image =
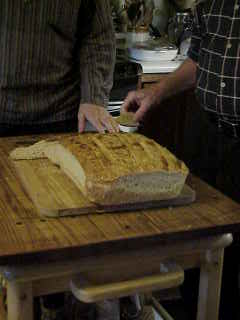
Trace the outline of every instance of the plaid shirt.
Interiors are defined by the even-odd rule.
[[[191,45],[188,56],[198,64],[197,75],[197,85],[196,92],[198,99],[205,110],[215,113],[232,122],[240,122],[240,0],[205,0],[198,4],[195,11],[195,22],[193,30]]]
[[[0,0],[0,124],[36,124],[54,122],[76,119],[80,102],[93,103],[106,106],[113,79],[113,70],[115,59],[115,45],[109,0]]]

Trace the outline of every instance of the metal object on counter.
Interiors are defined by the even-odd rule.
[[[148,30],[150,24],[151,24],[153,17],[153,11],[155,6],[153,0],[126,0],[125,2],[125,6],[127,14],[129,20],[129,24],[128,27],[133,31],[138,31],[138,27],[139,28],[145,27],[146,31]]]
[[[110,4],[112,9],[112,15],[114,23],[115,29],[118,32],[139,32],[139,29],[144,28],[148,33],[149,24],[151,24],[153,17],[153,11],[155,6],[154,4],[154,0],[110,0]]]
[[[190,27],[192,23],[192,19],[190,11],[185,11],[187,12],[177,12],[175,17],[175,21],[178,26]]]
[[[168,34],[170,41],[174,43],[179,47],[183,41],[191,37],[193,20],[193,16],[190,10],[183,12],[177,12],[175,16],[174,17],[170,19],[168,29]]]

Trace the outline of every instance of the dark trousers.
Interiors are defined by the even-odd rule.
[[[210,184],[215,187],[234,200],[240,203],[240,140],[227,135],[227,133],[218,128],[217,123],[213,122],[204,111],[199,110],[194,117],[190,127],[188,129],[188,141],[187,151],[184,159],[192,172]],[[225,251],[223,271],[222,286],[220,308],[220,315],[219,319],[224,320],[235,320],[240,319],[239,306],[240,301],[238,280],[238,276],[240,264],[240,234],[233,234],[234,240],[231,246],[227,247]],[[193,319],[196,313],[199,271],[195,270],[186,272],[185,283],[182,288],[182,292],[187,309],[192,305],[192,313],[190,318]]]
[[[188,129],[189,139],[189,144],[185,158],[187,164],[192,172],[236,201],[240,203],[240,171],[239,167],[240,155],[240,138],[234,138],[228,135],[218,127],[216,123],[211,121],[207,114],[203,111],[199,110],[198,116],[192,124],[192,127]]]

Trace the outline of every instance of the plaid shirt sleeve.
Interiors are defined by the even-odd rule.
[[[203,27],[201,21],[201,13],[200,6],[198,6],[196,5],[194,12],[194,19],[192,32],[191,43],[188,53],[188,57],[192,59],[194,61],[198,63],[199,52],[200,50],[202,38]]]
[[[80,65],[81,87],[81,103],[89,103],[107,107],[109,95],[113,82],[113,73],[115,62],[115,38],[110,7],[109,0],[96,0],[96,10],[93,16],[91,31],[85,36],[80,46]]]

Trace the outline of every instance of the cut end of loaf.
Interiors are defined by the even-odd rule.
[[[11,151],[9,155],[12,160],[27,160],[42,159],[47,158],[47,156],[45,152],[47,147],[48,149],[51,145],[52,146],[59,143],[56,141],[52,141],[50,142],[46,140],[39,140],[41,141],[35,143],[32,145],[25,147],[19,147]]]
[[[166,172],[157,172],[159,173],[143,174],[131,175],[119,178],[114,183],[104,184],[100,184],[96,182],[88,181],[86,185],[87,193],[89,200],[97,204],[104,205],[112,205],[128,203],[135,203],[158,200],[163,200],[176,198],[181,192],[186,180],[187,174],[177,173],[173,175]]]
[[[81,191],[85,194],[85,187],[84,189],[86,177],[81,165],[80,164],[78,160],[72,153],[59,143],[55,143],[51,145],[51,144],[47,147],[45,147],[45,154],[48,158],[50,160],[54,163],[60,166],[63,171],[64,172],[68,175]]]
[[[42,140],[30,146],[26,147],[21,147],[17,148],[12,151],[11,151],[9,155],[12,160],[32,160],[42,158],[46,158],[44,151],[45,148],[47,143],[46,140]]]

